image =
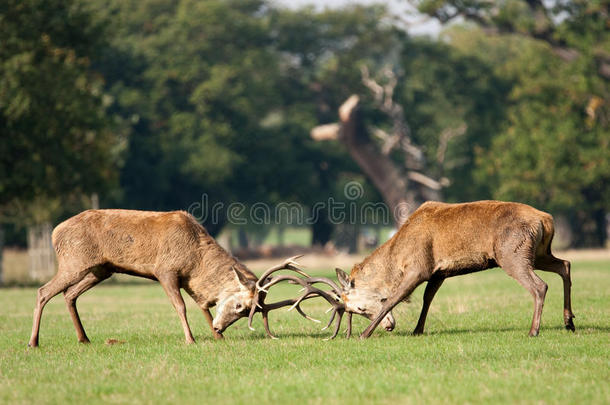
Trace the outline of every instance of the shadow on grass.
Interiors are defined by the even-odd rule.
[[[458,329],[438,330],[426,332],[422,335],[413,335],[411,331],[405,331],[405,330],[389,332],[376,333],[371,337],[376,338],[383,338],[386,336],[401,336],[407,338],[417,338],[429,336],[460,335],[465,335],[475,333],[494,333],[517,332],[522,332],[524,337],[527,337],[527,333],[529,332],[529,328],[514,327],[505,327],[495,328],[489,327],[487,328],[466,329],[464,328]],[[332,333],[324,334],[318,334],[302,332],[289,332],[281,334],[277,332],[273,333],[279,338],[314,338],[325,339],[330,337]],[[577,326],[576,335],[583,332],[606,333],[610,333],[610,326],[605,326],[584,324]],[[542,327],[540,333],[542,337],[545,331],[561,331],[570,336],[573,332],[567,330],[562,326],[553,326],[551,327]],[[252,336],[242,336],[228,337],[228,339],[249,340],[264,340],[269,338],[259,335]],[[353,330],[351,339],[359,339],[359,334],[363,331]],[[341,331],[334,340],[345,339],[345,332]]]
[[[424,336],[469,334],[474,333],[512,332],[522,332],[525,336],[529,331],[529,327],[485,327],[483,328],[478,328],[468,329],[464,328],[426,331],[423,335],[413,335],[411,331],[402,331],[392,332],[399,336],[411,336],[415,337]],[[576,334],[580,331],[588,331],[592,330],[601,333],[606,333],[610,332],[610,326],[606,326],[583,324],[581,325],[576,325]],[[541,326],[540,332],[542,335],[546,331],[565,331],[566,334],[571,334],[572,332],[565,329],[565,326]]]
[[[274,332],[278,339],[274,340],[260,334],[228,336],[221,340],[214,339],[212,335],[195,335],[196,344],[220,344],[231,344],[232,341],[271,342],[294,339],[305,339],[310,338],[324,343],[332,334],[318,334],[302,332],[292,332],[282,333]],[[101,334],[97,336],[92,336],[92,346],[100,345],[107,346],[107,339],[119,339],[121,344],[116,345],[118,349],[124,344],[142,346],[148,345],[153,341],[160,345],[181,345],[188,347],[182,335],[173,333],[152,336],[134,335],[125,336]],[[400,331],[377,333],[372,336],[373,339],[382,339],[386,337],[398,336],[415,339],[436,336],[468,335],[474,333],[486,333],[523,332],[523,337],[527,339],[527,329],[512,327],[499,328],[455,329],[427,332],[422,335],[414,335],[408,331]],[[580,327],[581,332],[586,330],[587,334],[594,333],[610,333],[610,327],[585,324]],[[544,336],[544,330],[563,331],[567,334],[572,334],[561,326],[543,328],[540,335]],[[361,331],[353,330],[351,341],[359,341]],[[343,331],[336,336],[335,341],[346,341],[345,332]],[[76,346],[82,345],[75,340],[69,339]],[[22,346],[27,347],[24,342]],[[578,334],[579,328],[575,333]]]

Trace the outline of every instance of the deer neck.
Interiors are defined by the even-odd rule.
[[[381,292],[388,292],[393,291],[397,280],[396,275],[396,267],[394,262],[387,253],[388,248],[387,243],[378,248],[362,262],[355,266],[350,277],[355,283],[356,288],[363,286]]]
[[[192,273],[188,284],[193,293],[201,299],[211,305],[215,304],[220,297],[227,293],[239,291],[242,287],[232,267],[234,267],[248,278],[255,282],[258,278],[249,269],[230,254],[219,245],[210,237],[202,237],[200,243],[200,248],[198,252],[198,262]]]

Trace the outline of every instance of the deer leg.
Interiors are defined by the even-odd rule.
[[[510,263],[502,266],[506,273],[516,280],[525,288],[530,292],[534,300],[534,312],[529,336],[538,336],[540,327],[541,317],[546,292],[548,288],[547,284],[534,273],[532,264],[518,264]]]
[[[571,306],[571,277],[570,273],[571,265],[569,261],[559,259],[551,255],[547,255],[549,256],[537,257],[535,263],[535,268],[544,271],[556,273],[562,277],[564,292],[564,320],[565,328],[572,331],[575,331],[575,327],[573,321],[574,315]]]
[[[159,281],[173,305],[180,319],[184,332],[186,343],[189,344],[196,343],[192,335],[186,316],[186,307],[180,292],[180,288],[178,278],[172,274],[165,274],[157,277]]]
[[[55,296],[80,280],[80,278],[72,279],[66,279],[62,272],[58,272],[54,278],[38,289],[36,306],[35,308],[31,336],[28,345],[30,347],[37,347],[39,343],[39,332],[42,312],[46,304]]]
[[[436,293],[444,281],[444,277],[437,276],[433,276],[427,283],[423,299],[423,304],[419,319],[417,325],[412,333],[415,335],[423,334],[426,318],[428,313],[429,307]]]
[[[215,339],[222,339],[224,338],[222,334],[215,331],[213,327],[213,318],[209,308],[204,308],[202,307],[203,314],[212,330],[213,335]]]
[[[89,273],[79,282],[71,286],[66,290],[64,292],[64,298],[76,330],[78,341],[82,343],[90,343],[82,324],[77,310],[76,303],[77,298],[82,294],[102,281],[110,277],[111,273],[101,269],[95,269],[90,273]]]
[[[408,271],[405,277],[394,296],[390,297],[384,304],[381,311],[360,336],[361,339],[366,339],[372,334],[375,329],[388,313],[399,303],[411,294],[416,287],[423,281],[418,271]]]

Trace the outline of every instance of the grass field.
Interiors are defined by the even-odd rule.
[[[0,403],[246,403],[253,404],[268,403],[468,403],[609,404],[610,396],[610,261],[573,262],[573,303],[577,333],[564,331],[562,319],[562,287],[558,275],[539,273],[549,285],[539,338],[527,338],[534,304],[526,291],[499,269],[451,279],[444,284],[433,303],[424,336],[409,336],[418,318],[423,288],[417,289],[410,304],[402,304],[395,312],[397,327],[393,333],[378,331],[368,340],[338,338],[333,341],[322,341],[330,333],[292,312],[281,310],[271,314],[272,328],[281,340],[265,339],[259,315],[256,319],[256,332],[249,331],[243,319],[225,331],[225,341],[214,341],[199,309],[190,301],[187,313],[198,344],[185,346],[178,318],[159,285],[150,283],[99,286],[79,298],[79,310],[92,345],[79,345],[61,295],[48,304],[43,315],[40,349],[26,349],[36,291],[32,288],[0,289]],[[325,318],[326,305],[319,301],[306,307],[311,314]],[[354,318],[355,331],[363,331],[366,321]],[[288,285],[277,290],[279,295],[295,295]],[[108,338],[119,339],[124,344],[106,345]]]

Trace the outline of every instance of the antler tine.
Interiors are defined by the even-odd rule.
[[[321,290],[312,286],[313,283],[318,282],[326,282],[323,277],[318,280],[314,278],[303,279],[290,275],[281,275],[276,277],[260,288],[260,291],[264,292],[272,286],[282,281],[288,280],[300,284],[307,292],[297,299],[289,310],[289,311],[293,309],[304,300],[304,298],[313,293],[323,297],[334,307],[342,307],[338,300],[339,298],[332,297],[327,291]],[[334,290],[333,293],[337,294]],[[309,280],[315,280],[312,282]]]
[[[338,300],[342,299],[341,298],[341,294],[340,289],[334,281],[325,277],[308,277],[310,278],[306,279],[307,283],[310,284],[323,283],[329,285],[332,289],[332,293],[334,293],[336,297],[334,297]]]
[[[274,272],[285,269],[292,270],[305,277],[309,277],[309,275],[300,269],[296,260],[304,255],[297,255],[287,259],[282,263],[272,267],[264,272],[262,276],[258,280],[255,285],[256,287],[255,295],[253,300],[255,305],[252,305],[248,319],[248,326],[250,330],[255,330],[252,325],[253,318],[256,312],[260,310],[265,316],[263,316],[265,324],[266,322],[266,316],[265,311],[262,305],[266,295],[266,291],[260,292],[261,282],[266,282],[267,278]],[[267,331],[270,336],[274,336],[268,331]]]
[[[351,312],[347,312],[347,323],[346,338],[349,339],[350,339],[352,330],[352,317],[353,313]]]
[[[305,300],[319,296],[320,296],[319,292],[313,287],[309,286],[296,276],[286,275],[282,275],[272,279],[272,280],[258,290],[257,294],[260,298],[259,300],[264,306],[259,306],[262,313],[265,327],[267,333],[270,337],[275,338],[269,329],[267,315],[269,311],[290,305],[296,308],[300,315],[311,321],[320,323],[320,321],[307,315],[300,307],[300,303]],[[303,286],[306,290],[305,294],[296,299],[285,300],[269,304],[264,304],[264,298],[266,297],[267,293],[266,289],[284,280]],[[250,312],[248,320],[248,327],[252,330],[256,330],[252,327],[252,323],[254,315],[257,311],[256,306],[253,305]]]
[[[313,318],[308,315],[301,309],[300,305],[297,305],[296,308],[299,313],[300,314],[304,317],[309,320],[317,323],[321,323],[321,321],[317,319]]]
[[[321,330],[325,330],[330,327],[330,326],[335,318],[335,317],[337,313],[337,309],[335,308],[334,307],[330,318],[329,321],[326,326],[321,329]]]
[[[296,308],[298,313],[307,319],[316,322],[321,322],[309,316],[303,311],[300,305],[303,301],[320,296],[327,300],[332,306],[333,313],[330,322],[324,329],[328,328],[336,317],[337,323],[332,338],[336,337],[341,321],[342,316],[345,310],[344,306],[341,302],[337,285],[330,279],[323,277],[309,277],[305,279],[300,278],[294,275],[281,275],[272,278],[263,285],[258,287],[258,294],[260,294],[262,307],[261,311],[263,315],[263,319],[268,336],[274,337],[269,330],[268,321],[268,311],[290,305],[289,311]],[[269,304],[264,304],[264,298],[266,297],[268,289],[284,280],[301,286],[306,291],[297,298],[285,300]],[[329,285],[333,291],[326,291],[312,286],[317,283],[321,283]],[[252,316],[256,310],[251,310]],[[251,324],[251,317],[248,322]]]
[[[265,304],[265,308],[267,312],[271,310],[276,309],[290,305],[294,305],[298,299],[290,299],[277,302],[269,304]],[[321,321],[313,318],[306,314],[301,308],[299,303],[296,307],[297,311],[304,317],[309,320],[315,322],[320,323]],[[317,293],[311,293],[301,300],[301,302],[319,296]]]
[[[294,271],[301,275],[305,277],[311,277],[297,266],[300,265],[295,261],[303,256],[302,254],[291,257],[287,259],[282,263],[278,265],[272,267],[267,270],[263,273],[259,279],[256,284],[257,288],[261,288],[260,287],[261,282],[266,284],[266,279],[273,273],[282,270],[286,269]]]
[[[256,283],[256,288],[254,300],[256,304],[251,307],[248,322],[248,327],[253,330],[252,321],[255,313],[259,311],[262,313],[263,321],[267,335],[272,338],[276,338],[271,332],[269,326],[268,315],[268,311],[290,305],[289,311],[296,309],[299,314],[309,320],[316,322],[321,322],[309,316],[303,311],[300,305],[305,300],[320,296],[331,304],[333,312],[330,320],[327,326],[323,330],[328,328],[336,318],[336,324],[333,334],[329,339],[334,339],[337,335],[340,328],[342,318],[345,311],[345,307],[341,300],[341,291],[337,284],[332,280],[324,277],[312,277],[300,269],[296,260],[303,255],[297,255],[285,260],[282,264],[274,266],[265,271]],[[299,284],[305,292],[296,299],[285,300],[265,305],[264,300],[268,293],[267,289],[283,281],[287,281],[293,284]],[[288,275],[284,274],[274,277],[269,277],[275,272],[286,269],[293,271],[306,278],[301,278],[294,275]],[[327,291],[314,287],[313,284],[322,283],[331,287],[331,291]],[[350,318],[348,328],[351,334],[351,316]]]
[[[251,306],[250,312],[248,318],[248,328],[253,331],[255,330],[252,324],[253,319],[256,312],[260,309],[260,311],[264,313],[264,309],[263,308],[259,303],[259,302],[263,302],[266,295],[266,293],[262,292],[257,289],[253,298],[254,305]]]
[[[325,340],[330,340],[334,339],[337,335],[340,329],[341,321],[345,310],[341,308],[335,311],[338,314],[335,327],[333,334],[328,338],[324,339]]]
[[[269,328],[268,313],[270,310],[280,308],[285,306],[294,304],[298,299],[289,299],[270,304],[265,304],[265,309],[261,311],[265,330],[268,336],[273,339],[277,339],[277,337],[273,335]],[[320,323],[320,321],[309,316],[299,307],[301,306],[297,304],[296,308],[299,313],[308,320]],[[317,293],[313,293],[300,300],[302,301],[319,296]],[[248,325],[250,329],[254,330],[251,326],[252,318],[253,317],[249,317]],[[253,313],[251,309],[251,315]]]
[[[269,327],[268,316],[268,311],[263,311],[262,314],[264,327],[267,334],[271,339],[278,339],[277,337],[272,334]]]
[[[330,286],[333,290],[333,292],[338,293],[338,295],[340,295],[339,293],[341,290],[336,283],[332,280],[328,278],[324,277],[309,277],[306,281],[309,283],[313,284],[318,283],[324,283]]]

